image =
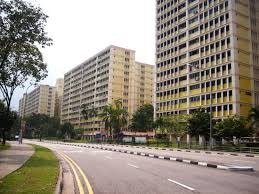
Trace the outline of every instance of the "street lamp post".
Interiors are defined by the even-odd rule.
[[[213,126],[212,119],[212,86],[211,79],[211,75],[209,75],[210,85],[210,125],[209,127],[210,131],[209,136],[210,134],[209,143],[209,149],[212,150],[212,130]],[[187,64],[191,67],[193,67],[199,70],[200,70],[199,73],[199,78],[201,81],[200,74],[201,70],[205,70],[203,69],[202,69],[196,66],[189,64]]]

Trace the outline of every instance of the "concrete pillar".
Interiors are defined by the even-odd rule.
[[[238,143],[237,139],[234,135],[233,137],[233,142],[236,146]]]
[[[200,135],[199,136],[199,145],[203,145],[204,143],[204,137]]]
[[[187,134],[186,138],[187,144],[190,144],[191,143],[191,139],[189,134]]]
[[[172,134],[169,134],[169,141],[172,142],[173,142],[173,139]]]
[[[215,138],[212,138],[212,146],[215,146],[216,145],[216,141]]]
[[[222,139],[222,145],[225,145],[226,143],[226,141],[223,137]]]

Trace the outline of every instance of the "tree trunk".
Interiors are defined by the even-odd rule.
[[[4,128],[2,131],[2,139],[3,137],[2,145],[5,145],[6,141],[5,130]]]

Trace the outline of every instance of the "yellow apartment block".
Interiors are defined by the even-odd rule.
[[[85,61],[68,72],[64,76],[64,89],[61,118],[62,118],[62,123],[66,122],[70,122],[77,128],[81,128],[85,130],[85,135],[94,135],[98,133],[104,133],[104,124],[100,118],[94,118],[85,120],[81,113],[82,109],[82,105],[90,109],[94,108],[99,112],[105,105],[110,104],[117,99],[121,99],[123,104],[124,109],[128,110],[130,116],[135,112],[138,106],[147,103],[152,103],[153,70],[153,66],[135,61],[135,51],[133,50],[122,48],[115,46],[109,46],[95,55]]]
[[[23,118],[23,117],[28,116],[33,113],[40,114],[45,114],[51,117],[54,117],[55,102],[56,96],[56,88],[51,86],[45,85],[40,85],[28,94],[26,93],[22,96],[24,97],[19,100],[19,116]]]
[[[60,118],[61,112],[61,108],[63,96],[64,84],[64,79],[62,78],[60,78],[56,80],[56,86],[55,84],[56,90],[56,94],[55,99],[56,97],[55,110],[55,116]]]
[[[253,0],[157,0],[156,15],[156,77],[155,108],[156,116],[175,114],[188,114],[200,108],[206,108],[208,112],[211,103],[214,118],[222,118],[234,114],[246,116],[251,107],[259,103],[259,52],[258,48],[259,34],[259,1]]]

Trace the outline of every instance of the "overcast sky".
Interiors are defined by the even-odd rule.
[[[40,6],[49,17],[46,29],[49,35],[53,40],[53,46],[43,50],[44,59],[48,66],[49,75],[45,80],[40,83],[44,84],[55,85],[55,80],[60,77],[63,77],[66,72],[98,52],[111,44],[136,50],[136,60],[147,63],[154,64],[155,58],[155,0],[64,0],[26,0]],[[26,89],[16,91],[12,105],[17,110],[19,101]],[[31,86],[28,91],[32,90]]]

